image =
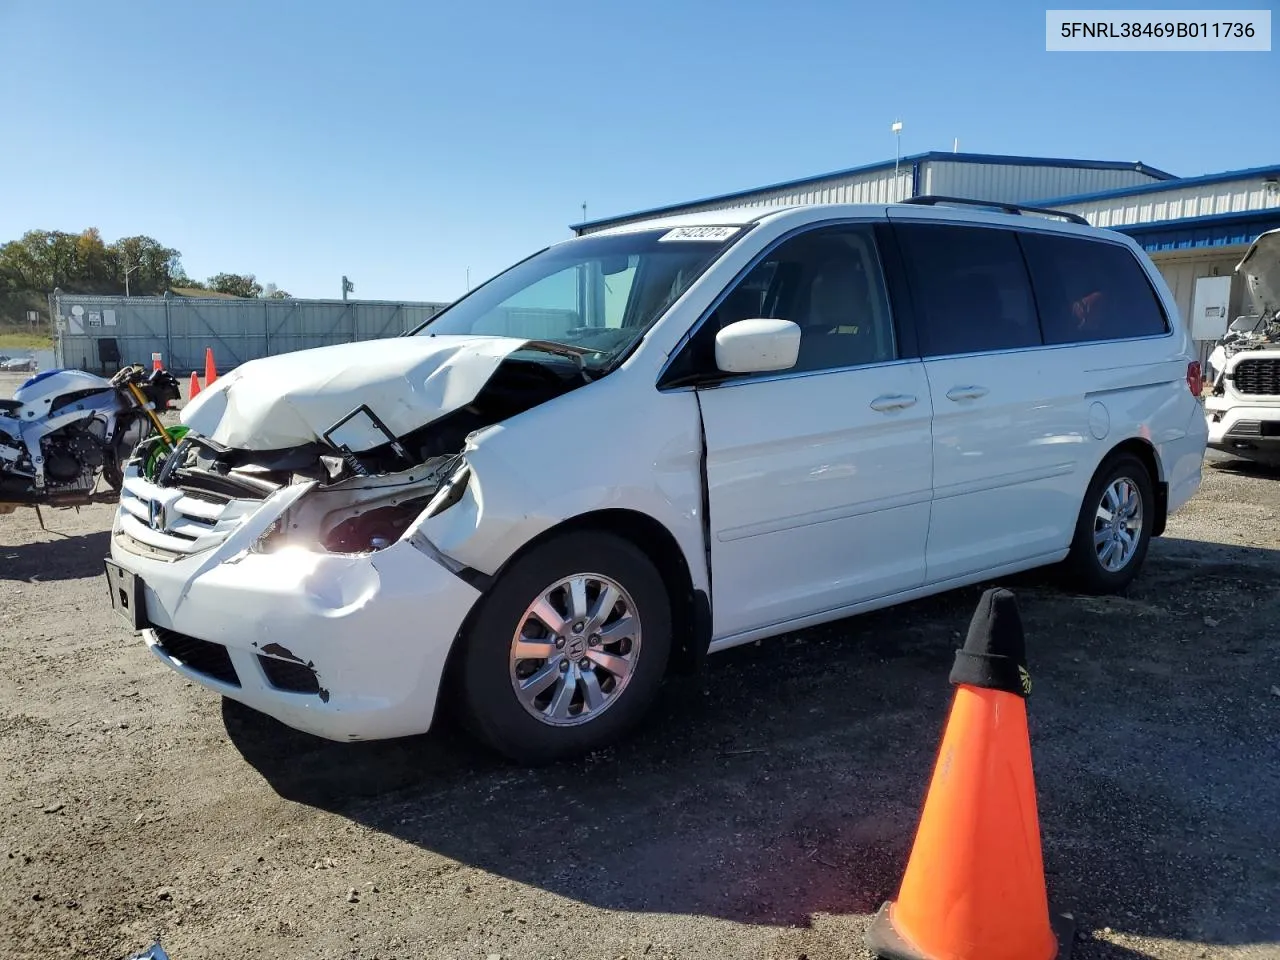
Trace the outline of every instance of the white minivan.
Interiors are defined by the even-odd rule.
[[[666,674],[695,669],[709,652],[1043,565],[1062,563],[1081,590],[1118,591],[1134,578],[1153,538],[1199,487],[1207,435],[1196,352],[1162,277],[1133,240],[1066,215],[1020,207],[997,212],[944,197],[893,204],[749,208],[635,222],[550,246],[501,273],[408,335],[256,359],[223,376],[184,409],[185,434],[171,453],[151,440],[129,462],[106,565],[112,603],[160,659],[191,680],[301,730],[342,742],[416,734],[431,728],[440,702],[455,705],[479,739],[521,763],[567,757],[613,741],[641,719]]]

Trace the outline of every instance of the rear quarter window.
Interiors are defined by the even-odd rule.
[[[1161,335],[1170,330],[1161,304],[1142,266],[1129,249],[1118,244],[1040,233],[1021,233],[1020,238],[1037,300],[1045,344],[1058,344],[1110,340]]]

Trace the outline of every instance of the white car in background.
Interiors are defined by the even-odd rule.
[[[33,372],[36,368],[36,361],[34,357],[22,357],[6,358],[0,361],[0,371],[9,372]]]
[[[1209,447],[1269,465],[1280,465],[1280,228],[1258,236],[1235,269],[1244,276],[1250,293],[1261,312],[1234,320],[1226,336],[1219,341],[1208,358],[1210,393],[1204,401],[1209,422]]]
[[[407,336],[259,358],[220,378],[182,411],[187,433],[173,455],[145,443],[128,466],[107,564],[112,602],[160,659],[189,679],[304,731],[342,742],[427,732],[442,701],[460,709],[476,736],[517,761],[541,762],[611,743],[641,720],[666,674],[695,668],[708,652],[1060,561],[1084,590],[1119,591],[1139,572],[1152,538],[1199,487],[1207,431],[1194,346],[1161,276],[1135,242],[1066,214],[1004,213],[923,197],[911,203],[726,210],[634,223],[550,246],[482,285]]]

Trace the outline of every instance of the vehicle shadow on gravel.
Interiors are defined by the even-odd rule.
[[[606,909],[716,916],[747,923],[808,926],[814,914],[870,914],[897,892],[951,696],[947,674],[983,587],[973,587],[715,655],[700,678],[670,682],[644,728],[627,742],[583,761],[527,770],[497,761],[451,727],[409,740],[343,745],[309,738],[229,702],[223,713],[231,741],[276,792],[511,881]],[[1280,677],[1280,631],[1258,628],[1280,619],[1280,552],[1220,546],[1208,557],[1194,541],[1161,540],[1143,574],[1123,597],[1077,597],[1044,572],[1005,579],[1021,604],[1035,689],[1029,704],[1048,886],[1054,906],[1073,911],[1085,931],[1107,927],[1127,935],[1230,944],[1280,940],[1280,920],[1271,908],[1280,896],[1280,836],[1263,825],[1280,821],[1280,774],[1273,759],[1280,712],[1262,677]],[[1076,957],[1144,957],[1084,934]],[[1212,597],[1220,618],[1206,657],[1205,596]]]
[[[1228,454],[1220,454],[1211,459],[1206,459],[1206,466],[1215,470],[1239,475],[1256,477],[1262,479],[1273,479],[1280,480],[1280,464],[1262,463],[1232,456]]]
[[[14,545],[0,545],[0,581],[26,581],[31,582],[72,580],[95,576],[103,573],[103,559],[109,552],[109,531],[64,536],[51,530],[57,539]]]

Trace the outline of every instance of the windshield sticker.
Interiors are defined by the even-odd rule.
[[[674,228],[659,238],[659,242],[674,241],[706,241],[721,242],[729,239],[741,230],[741,226],[690,226]]]

